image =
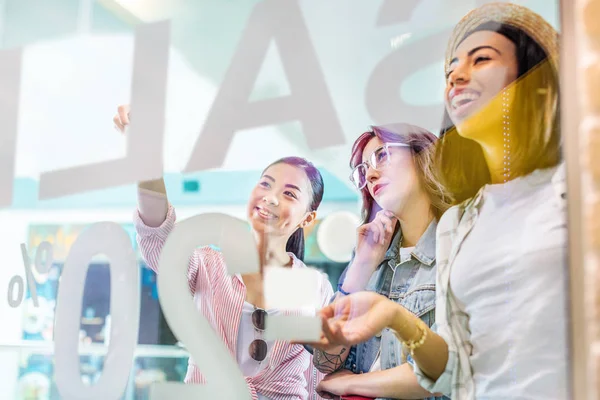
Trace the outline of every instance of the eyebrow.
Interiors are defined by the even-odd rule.
[[[502,53],[497,49],[492,46],[486,45],[482,45],[484,46],[479,46],[472,49],[467,53],[468,57],[470,57],[478,51],[484,49],[490,49],[496,52],[497,54],[502,55]],[[458,58],[456,57],[451,60],[450,65],[458,61]]]
[[[294,189],[300,192],[302,192],[300,188],[294,185],[290,184],[286,184],[285,187]],[[269,175],[264,174],[263,177],[268,179],[275,183],[276,180],[274,178]]]

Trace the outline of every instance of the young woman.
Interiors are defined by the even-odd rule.
[[[352,170],[351,179],[363,197],[363,224],[359,228],[355,253],[340,282],[337,296],[367,290],[384,295],[404,306],[430,327],[435,321],[435,281],[436,271],[435,248],[435,234],[438,220],[447,207],[444,189],[433,174],[431,162],[436,136],[424,129],[412,125],[399,123],[385,126],[376,126],[361,135],[354,143],[350,164]],[[318,391],[334,395],[360,395],[376,398],[421,399],[432,395],[419,386],[411,366],[405,363],[407,357],[395,336],[389,330],[352,348],[344,347],[316,350],[314,361],[319,370],[330,374],[319,384]]]
[[[322,311],[327,322],[324,335],[334,343],[357,343],[389,326],[410,350],[420,382],[428,391],[445,393],[456,399],[568,399],[567,376],[566,230],[564,173],[560,161],[560,145],[558,107],[558,35],[546,21],[526,8],[508,3],[482,5],[457,24],[449,43],[446,62],[447,85],[445,99],[448,116],[454,126],[445,130],[438,153],[441,178],[460,204],[448,210],[439,223],[437,235],[437,334],[410,312],[378,295],[362,293],[344,298]],[[324,339],[322,345],[333,345]]]
[[[273,343],[262,339],[266,316],[279,313],[279,310],[264,310],[262,293],[262,278],[260,274],[231,276],[226,273],[226,266],[220,253],[208,246],[196,250],[191,257],[188,272],[189,286],[199,309],[210,322],[236,359],[248,383],[254,399],[289,400],[317,399],[315,387],[322,376],[312,366],[310,354],[300,345],[277,341]],[[324,187],[320,173],[311,163],[301,158],[287,157],[273,163],[265,169],[250,196],[248,204],[248,218],[255,237],[260,259],[293,268],[306,268],[303,262],[304,248],[303,228],[315,221],[317,209],[322,199]],[[140,248],[144,258],[150,268],[157,272],[161,250],[176,220],[174,207],[167,202],[165,183],[161,180],[139,183],[139,209],[134,215]],[[204,381],[201,374],[190,357],[185,383],[196,383]],[[334,292],[325,275],[321,275],[320,292],[323,305],[327,304]],[[121,131],[129,122],[129,106],[120,106],[114,122]]]

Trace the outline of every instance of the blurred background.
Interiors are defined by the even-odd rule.
[[[187,353],[178,345],[159,308],[155,274],[147,269],[138,252],[131,218],[136,204],[135,183],[39,201],[39,178],[41,173],[125,157],[127,150],[124,138],[113,129],[112,118],[118,105],[130,102],[135,28],[141,24],[171,19],[171,41],[167,87],[165,140],[163,152],[166,185],[170,201],[177,207],[180,220],[203,212],[220,211],[245,219],[247,197],[264,167],[282,156],[296,155],[310,158],[322,171],[326,188],[317,223],[306,234],[306,263],[327,272],[333,287],[350,257],[360,210],[359,197],[350,185],[348,161],[353,140],[373,124],[408,122],[437,131],[442,120],[443,54],[450,29],[469,10],[488,1],[462,0],[376,0],[282,1],[306,27],[308,41],[313,46],[332,109],[346,141],[320,150],[309,147],[300,121],[279,122],[276,115],[273,124],[239,130],[230,143],[222,167],[182,174],[246,30],[253,21],[261,30],[273,1],[235,0],[0,0],[0,45],[2,49],[23,49],[20,98],[2,100],[19,103],[13,200],[11,206],[0,210],[0,290],[2,298],[12,275],[25,276],[20,244],[24,242],[32,259],[37,246],[45,240],[53,244],[54,256],[50,272],[35,275],[39,304],[35,308],[29,295],[18,308],[0,300],[0,392],[12,399],[58,399],[53,368],[54,313],[60,273],[73,242],[86,227],[98,221],[116,221],[128,232],[139,260],[141,297],[140,329],[134,365],[124,399],[146,399],[151,382],[183,380],[187,364]],[[110,274],[107,260],[98,255],[90,263],[84,292],[79,340],[87,346],[80,356],[82,380],[92,383],[100,377],[110,323]],[[281,58],[293,55],[294,48],[281,49],[271,40],[248,102],[292,95]],[[535,10],[559,29],[558,0],[514,1]],[[255,12],[262,5],[264,14]]]

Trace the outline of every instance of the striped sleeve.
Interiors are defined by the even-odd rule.
[[[283,361],[277,367],[269,377],[268,381],[263,382],[260,387],[260,394],[270,399],[276,400],[307,399],[307,389],[306,375],[302,373],[308,368],[309,358],[303,346],[299,345],[288,346],[290,350]]]
[[[167,214],[165,220],[158,227],[153,227],[146,225],[140,214],[140,210],[136,210],[134,214],[134,223],[137,235],[137,241],[143,258],[149,268],[158,273],[160,257],[161,252],[168,237],[174,227],[176,219],[176,214],[173,206],[169,203]],[[188,270],[188,282],[191,294],[195,292],[200,259],[194,255],[190,259]]]

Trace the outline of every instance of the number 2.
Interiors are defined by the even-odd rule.
[[[259,260],[254,239],[245,221],[218,212],[198,215],[177,223],[167,239],[161,253],[157,285],[160,303],[168,323],[179,340],[185,344],[200,371],[206,379],[206,385],[188,385],[177,382],[160,383],[152,386],[150,394],[150,400],[176,399],[202,399],[206,398],[230,400],[251,399],[251,394],[242,372],[222,341],[214,332],[208,320],[199,313],[191,298],[187,277],[190,254],[200,245],[218,244],[223,255],[230,274],[259,273]]]

